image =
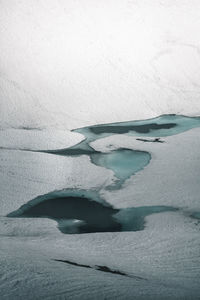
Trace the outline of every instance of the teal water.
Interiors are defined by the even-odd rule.
[[[121,225],[121,231],[135,231],[144,230],[145,226],[145,218],[150,215],[157,213],[160,213],[168,211],[177,211],[177,208],[172,207],[168,206],[144,206],[142,207],[134,207],[123,209],[122,209],[117,213],[115,214],[115,218]]]
[[[95,153],[90,155],[91,161],[96,165],[100,166],[105,167],[112,170],[117,178],[124,182],[127,179],[132,175],[144,168],[149,162],[152,156],[148,153],[149,152],[126,149],[122,149],[122,148],[110,152],[108,153]]]
[[[85,155],[89,155],[95,151],[90,145],[90,143],[102,138],[110,136],[116,134],[123,134],[132,136],[151,137],[162,137],[174,135],[178,134],[196,127],[200,127],[200,117],[188,117],[180,115],[163,115],[155,118],[144,120],[136,121],[132,121],[113,123],[96,125],[75,129],[71,131],[84,135],[85,139],[79,143],[71,147],[64,149],[41,151],[43,152],[55,154],[60,155],[66,155],[77,156],[85,154]]]
[[[73,156],[88,155],[92,163],[98,166],[100,166],[113,171],[116,178],[121,180],[117,182],[116,188],[118,188],[122,185],[124,181],[134,174],[141,170],[147,165],[148,165],[151,159],[151,155],[145,151],[134,150],[123,148],[111,151],[107,153],[103,153],[99,151],[96,151],[90,147],[90,150],[72,148],[57,150],[53,150],[49,152],[56,155],[69,156]],[[50,151],[45,151],[48,152]]]
[[[145,120],[137,121],[118,122],[118,123],[103,124],[85,127],[73,130],[75,132],[83,134],[88,142],[91,142],[97,139],[109,136],[115,134],[124,134],[138,136],[161,137],[173,135],[189,130],[196,127],[200,127],[200,117],[188,117],[180,115],[176,115],[170,114],[172,115],[164,115],[154,118]]]
[[[200,212],[195,212],[191,214],[191,217],[196,219],[199,220],[200,220]]]

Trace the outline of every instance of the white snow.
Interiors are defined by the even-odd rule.
[[[21,150],[19,149],[32,150],[48,150],[61,149],[66,148],[78,143],[83,140],[83,136],[77,133],[66,130],[58,130],[50,129],[46,130],[26,129],[2,129],[0,132],[0,149],[15,149]]]
[[[136,140],[137,137],[123,136],[114,136],[98,140],[92,144],[96,149],[109,150],[106,146],[112,144],[114,149],[121,146],[150,151],[152,158],[151,162],[144,169],[126,181],[123,189],[116,191],[101,191],[102,196],[116,207],[125,207],[159,205],[169,205],[179,207],[179,211],[156,214],[146,218],[145,230],[136,232],[103,233],[75,235],[60,234],[55,221],[46,219],[8,218],[4,216],[38,195],[69,187],[78,187],[87,189],[98,188],[106,183],[110,184],[113,179],[112,171],[93,165],[87,156],[77,157],[65,157],[43,153],[37,153],[15,150],[1,150],[1,204],[0,233],[1,237],[0,256],[2,275],[0,282],[2,299],[42,299],[105,299],[130,299],[134,298],[139,299],[196,299],[199,292],[199,268],[200,264],[199,249],[199,225],[198,221],[189,217],[188,213],[195,210],[199,210],[199,151],[200,141],[198,128],[177,135],[163,138],[166,143],[144,143]],[[129,277],[102,272],[94,269],[96,265],[104,266],[126,273]],[[54,259],[67,260],[92,267],[92,269],[85,268],[54,261]]]
[[[84,137],[79,134],[70,132],[70,129],[95,124],[148,118],[171,113],[195,116],[200,115],[200,41],[199,37],[200,23],[200,0],[84,0],[36,0],[0,0],[0,215],[0,280],[1,300],[78,299],[84,300],[121,299],[153,299],[198,299],[200,290],[199,222],[188,215],[200,210],[199,197],[200,132],[198,128],[174,136],[162,138],[166,143],[143,143],[134,137],[117,135],[102,139],[92,143],[95,149],[110,151],[112,143],[113,148],[124,147],[151,152],[152,157],[150,164],[125,182],[122,189],[113,191],[104,189],[105,184],[111,184],[115,178],[112,171],[93,165],[88,156],[70,157],[27,151],[66,148],[81,141]],[[7,218],[7,214],[36,197],[54,191],[73,187],[87,189],[101,189],[101,197],[118,208],[138,206],[167,205],[178,207],[179,211],[156,214],[147,217],[145,230],[136,232],[101,233],[74,235],[61,234],[55,221],[46,219]],[[127,273],[130,277],[98,271],[93,268],[97,265]],[[67,260],[92,267],[86,268],[58,262],[53,259]]]
[[[111,299],[165,299],[196,299],[199,291],[199,231],[194,221],[174,213],[165,213],[161,215],[155,215],[148,218],[147,229],[141,232],[132,232],[74,235],[63,235],[55,230],[51,221],[14,219],[10,221],[5,218],[1,219],[1,236],[3,230],[0,261],[2,276],[1,283],[1,294],[4,299],[25,299],[102,299],[106,298]],[[112,269],[127,273],[130,277],[115,275],[81,267],[73,266],[60,262],[53,261],[59,259],[74,261],[78,263],[93,266],[98,265],[107,266]],[[9,222],[9,227],[4,231],[5,222]],[[133,277],[141,277],[141,279]]]
[[[75,0],[50,0],[46,2],[30,0],[2,0],[0,4],[0,38],[1,50],[0,61],[1,71],[0,78],[1,82],[0,97],[0,127],[25,127],[70,129],[96,123],[102,123],[140,119],[156,116],[165,113],[176,113],[190,115],[200,115],[199,89],[200,67],[200,42],[199,38],[200,20],[199,16],[200,2],[196,0],[165,0],[143,1],[119,0],[87,1]]]

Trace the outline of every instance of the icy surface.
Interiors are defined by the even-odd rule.
[[[196,216],[200,210],[199,201],[200,188],[199,181],[199,165],[200,129],[196,128],[177,135],[162,138],[165,143],[147,143],[137,140],[137,136],[116,135],[97,140],[90,145],[97,151],[109,151],[124,147],[149,152],[152,157],[151,162],[144,169],[128,179],[119,190],[107,190],[106,187],[112,184],[115,180],[113,172],[103,167],[95,166],[90,160],[88,155],[76,156],[67,156],[16,150],[1,150],[1,209],[2,215],[0,219],[1,249],[1,262],[2,278],[0,282],[3,299],[20,298],[35,299],[57,299],[61,297],[69,299],[95,299],[109,298],[130,299],[134,296],[138,299],[198,299],[199,289],[200,260],[199,251],[199,222]],[[59,225],[60,230],[65,233],[66,225],[71,234],[67,235],[59,232],[55,221],[41,218],[9,218],[4,216],[35,197],[57,190],[54,195],[59,195],[58,190],[64,189],[61,195],[65,195],[65,188],[70,186],[90,190],[93,198],[92,190],[99,190],[102,198],[120,210],[116,215],[116,220],[123,223],[123,230],[130,232],[94,233],[77,235],[80,226],[85,225],[79,220],[62,220]],[[178,211],[170,212],[162,212],[156,211],[159,206],[170,206],[177,207]],[[105,267],[114,272],[106,273],[97,269],[97,266]],[[139,224],[144,230],[131,232]],[[142,214],[144,219],[139,219]]]
[[[194,222],[183,216],[171,212],[160,215],[149,216],[147,229],[141,232],[118,233],[75,235],[59,235],[52,222],[27,219],[11,219],[8,224],[8,218],[1,218],[1,253],[0,260],[2,276],[1,281],[1,294],[4,299],[12,299],[14,294],[15,299],[39,299],[43,298],[48,299],[95,299],[109,298],[130,299],[134,296],[138,299],[198,299],[199,291],[199,230]],[[66,260],[92,266],[98,265],[107,266],[111,269],[127,273],[129,277],[100,272],[93,269],[83,268],[54,261],[54,259]],[[134,276],[142,279],[134,278]]]
[[[104,0],[100,1],[62,0],[37,1],[31,0],[1,0],[0,5],[0,69],[0,240],[0,280],[1,300],[70,299],[74,300],[115,299],[125,300],[172,299],[198,300],[200,292],[200,242],[199,238],[200,186],[199,182],[200,148],[200,128],[194,128],[186,132],[180,128],[179,134],[167,137],[163,136],[160,143],[140,133],[134,136],[98,134],[94,134],[90,146],[81,134],[69,130],[86,126],[155,118],[161,115],[174,114],[192,116],[200,116],[199,86],[200,70],[199,16],[200,0],[152,0]],[[32,200],[50,193],[57,193],[73,187],[83,190],[98,191],[101,198],[120,211],[117,217],[128,221],[124,225],[128,231],[133,214],[142,213],[142,207],[170,206],[179,208],[175,211],[145,215],[144,230],[132,232],[111,232],[82,234],[64,234],[58,230],[56,221],[45,218],[9,218],[5,216]],[[148,165],[125,181],[119,190],[105,188],[116,183],[114,171],[92,164],[90,158],[91,151],[108,152],[124,147],[150,153],[152,159]],[[72,233],[77,233],[82,220],[62,220],[59,227],[69,227]],[[81,144],[83,155],[75,156],[77,142]],[[71,146],[72,156],[64,151]],[[103,272],[106,268],[114,272]],[[163,134],[157,131],[158,138]],[[178,129],[172,125],[171,130]],[[142,141],[145,137],[149,142]]]
[[[79,134],[73,133],[68,130],[57,130],[53,129],[49,130],[39,129],[41,130],[33,129],[14,129],[5,129],[0,130],[0,149],[16,149],[35,150],[39,150],[58,149],[62,148],[69,147],[81,141],[82,137]]]

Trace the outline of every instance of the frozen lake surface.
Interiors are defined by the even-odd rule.
[[[43,217],[53,219],[58,222],[58,228],[64,233],[79,233],[102,232],[129,231],[136,231],[144,229],[145,217],[154,213],[169,211],[176,211],[176,207],[159,205],[155,206],[131,207],[124,209],[118,210],[102,200],[97,191],[93,191],[93,197],[90,196],[90,190],[84,191],[74,189],[64,192],[50,193],[32,200],[14,212],[7,215],[10,217]],[[111,185],[104,185],[103,188],[114,190],[120,189],[126,180],[149,164],[151,159],[151,154],[146,151],[136,150],[125,148],[120,148],[104,152],[95,150],[90,143],[102,138],[117,134],[124,135],[128,134],[145,137],[164,137],[181,133],[190,129],[200,126],[200,118],[196,118],[174,115],[164,115],[157,118],[141,121],[136,121],[102,125],[97,125],[75,130],[85,135],[85,139],[80,143],[67,149],[42,151],[51,154],[65,156],[78,156],[85,155],[89,156],[91,163],[108,169],[112,170],[116,178]],[[159,139],[139,139],[140,141],[159,142]],[[198,216],[198,212],[194,212],[193,217]]]

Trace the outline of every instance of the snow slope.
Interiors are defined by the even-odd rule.
[[[199,14],[200,4],[198,0],[156,0],[152,1],[110,0],[97,1],[63,0],[36,1],[32,0],[2,0],[0,4],[0,69],[0,124],[1,128],[10,127],[23,127],[43,128],[50,127],[64,129],[70,129],[96,123],[103,123],[147,118],[167,113],[176,113],[190,115],[200,115],[199,93],[200,61],[200,42],[199,37],[200,21]]]
[[[42,224],[43,232],[34,221],[29,220],[12,219],[6,231],[6,219],[1,219],[1,248],[0,253],[1,279],[0,283],[2,300],[18,299],[82,299],[86,300],[99,299],[143,299],[194,299],[198,299],[199,293],[199,240],[199,230],[195,224],[182,216],[178,216],[173,213],[166,213],[161,215],[155,215],[148,218],[148,227],[146,231],[132,233],[130,232],[77,235],[62,235],[54,231],[52,222],[46,220],[40,222],[40,228]],[[54,261],[54,259],[62,259],[92,266],[99,265],[126,272],[130,277],[106,273],[82,267],[74,266],[60,262]]]
[[[195,116],[200,115],[200,41],[199,37],[200,23],[200,4],[199,0],[59,0],[0,0],[0,215],[0,280],[1,300],[73,299],[96,300],[109,299],[129,300],[136,299],[178,299],[195,300],[199,298],[200,288],[199,221],[190,215],[200,211],[199,200],[199,164],[200,132],[198,128],[174,136],[162,138],[166,143],[146,143],[127,136],[112,136],[93,142],[94,148],[106,151],[120,147],[149,151],[152,157],[150,164],[126,181],[121,190],[106,190],[103,185],[112,183],[115,178],[112,171],[92,164],[88,156],[70,157],[27,151],[66,148],[81,141],[84,137],[68,130],[88,125],[148,118],[170,113]],[[145,230],[136,232],[102,233],[75,235],[61,234],[55,221],[46,219],[9,218],[5,216],[37,196],[69,187],[101,190],[101,197],[116,207],[122,208],[136,206],[167,205],[178,207],[178,211],[147,216]],[[128,276],[98,271],[95,266],[103,266],[124,273]],[[69,261],[88,266],[89,268],[68,264],[54,259]]]

